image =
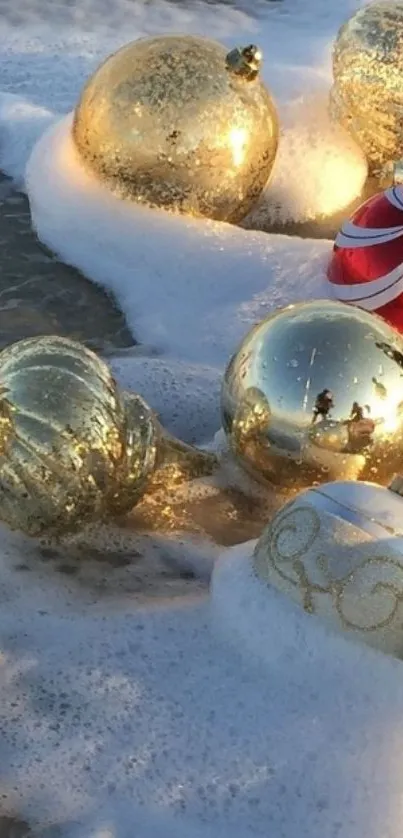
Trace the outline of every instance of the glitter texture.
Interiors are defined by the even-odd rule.
[[[73,136],[84,163],[119,196],[153,206],[194,215],[235,222],[246,216],[266,185],[274,163],[278,141],[278,122],[275,108],[269,93],[257,76],[262,54],[253,46],[227,52],[223,46],[207,39],[188,36],[165,36],[140,40],[129,44],[110,57],[95,73],[85,87],[75,113]]]
[[[331,115],[345,127],[357,142],[366,155],[373,172],[382,171],[383,167],[394,163],[403,157],[403,3],[388,0],[368,5],[356,13],[340,30],[334,47],[333,58],[334,84],[331,91],[330,103]]]

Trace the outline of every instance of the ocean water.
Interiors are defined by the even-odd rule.
[[[116,300],[116,327],[111,328],[112,307],[84,337],[106,355],[120,384],[142,393],[171,431],[188,441],[216,446],[224,452],[220,478],[191,483],[181,495],[164,498],[160,509],[146,500],[125,521],[91,530],[59,545],[34,543],[2,527],[0,559],[0,838],[171,838],[267,838],[401,838],[403,672],[400,663],[337,636],[259,583],[251,572],[250,555],[262,527],[282,499],[255,485],[227,458],[220,428],[219,393],[224,365],[247,330],[266,313],[289,302],[327,295],[325,271],[332,240],[271,233],[333,219],[361,196],[367,169],[360,151],[328,119],[326,105],[331,78],[331,44],[342,21],[363,3],[358,0],[286,0],[219,4],[157,0],[0,0],[0,168],[15,186],[6,200],[25,194],[41,254],[50,260],[46,283],[36,274],[34,296],[52,296],[51,271],[55,263],[56,284],[70,308],[79,281],[88,283],[100,302],[106,292]],[[227,45],[256,40],[265,51],[264,77],[277,101],[282,127],[281,145],[272,183],[260,206],[244,228],[176,217],[120,203],[84,172],[70,142],[71,113],[85,79],[105,56],[132,38],[162,32],[212,33]],[[26,280],[31,281],[35,260],[27,259]],[[77,332],[84,317],[77,312]],[[142,346],[131,346],[134,335]]]
[[[0,182],[0,239],[1,243],[0,298],[0,347],[28,336],[56,333],[80,339],[97,351],[107,352],[112,349],[127,347],[133,345],[133,336],[124,316],[111,296],[96,286],[75,269],[64,264],[38,240],[32,225],[29,205],[26,195],[15,190],[9,178],[3,178]]]

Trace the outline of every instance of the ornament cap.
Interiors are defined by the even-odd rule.
[[[126,422],[128,465],[127,473],[122,481],[120,492],[133,497],[133,505],[145,491],[150,494],[162,488],[166,490],[189,480],[211,475],[216,469],[218,462],[216,455],[183,442],[172,435],[161,425],[151,408],[136,394],[124,391],[122,395],[126,414]]]
[[[153,412],[139,395],[125,391],[122,393],[126,412],[128,468],[127,473],[122,481],[120,495],[132,496],[134,504],[144,492],[152,493],[161,488],[166,490],[188,480],[211,475],[217,466],[217,457],[213,454],[181,441],[164,429]],[[119,496],[118,503],[122,501]]]
[[[235,48],[228,53],[226,57],[226,67],[228,71],[235,75],[248,81],[252,81],[256,79],[259,73],[262,63],[263,58],[262,51],[255,45],[252,44],[242,48]]]
[[[158,420],[154,416],[154,423],[156,431],[157,454],[154,472],[150,479],[147,491],[152,494],[162,488],[166,491],[186,481],[211,476],[218,467],[218,460],[215,454],[185,443],[173,436],[161,426]]]

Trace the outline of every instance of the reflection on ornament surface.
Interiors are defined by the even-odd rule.
[[[132,509],[146,490],[158,489],[195,474],[210,472],[214,464],[212,457],[174,439],[164,432],[150,409],[139,395],[119,392],[107,365],[85,346],[65,338],[48,336],[23,340],[0,352],[0,520],[30,535],[61,536],[95,521],[125,513]]]
[[[303,493],[280,510],[263,532],[254,551],[253,564],[257,575],[265,582],[277,588],[300,605],[309,613],[322,618],[337,630],[355,635],[360,640],[390,654],[403,656],[403,638],[401,628],[403,617],[403,498],[394,492],[371,483],[340,482],[327,484]]]
[[[333,51],[333,70],[334,82],[331,92],[330,105],[332,114],[336,120],[343,124],[365,153],[374,171],[378,171],[386,164],[399,160],[403,155],[403,3],[395,0],[382,0],[370,4],[359,10],[339,31]]]
[[[336,238],[333,253],[328,269],[328,277],[332,293],[338,299],[376,313],[402,333],[403,326],[403,187],[396,185],[385,191],[372,197],[357,209],[349,221],[344,223]]]
[[[253,475],[292,492],[329,479],[364,479],[387,483],[396,470],[403,467],[403,338],[378,317],[338,302],[322,300],[293,305],[274,313],[249,332],[227,367],[222,388],[222,420],[233,453]]]
[[[252,46],[229,52],[216,41],[190,36],[162,36],[130,43],[108,58],[87,82],[76,109],[73,126],[73,137],[84,163],[119,196],[157,207],[236,223],[247,214],[261,193],[270,175],[276,155],[278,140],[278,121],[273,101],[258,75],[262,57],[258,49]]]

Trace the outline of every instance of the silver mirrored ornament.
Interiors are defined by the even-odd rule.
[[[339,302],[320,300],[315,302],[293,305],[274,313],[251,330],[228,365],[222,387],[222,421],[233,452],[246,469],[259,479],[268,481],[292,493],[317,482],[339,479],[362,479],[387,484],[397,469],[403,469],[403,338],[377,316]]]
[[[128,44],[106,60],[85,85],[74,115],[73,138],[83,163],[118,196],[152,206],[235,223],[247,215],[268,181],[276,156],[279,129],[276,111],[272,98],[259,77],[262,54],[254,45],[228,52],[221,44],[211,40],[188,35],[169,35],[142,39]]]
[[[374,173],[382,174],[386,165],[396,162],[403,157],[403,3],[395,0],[381,0],[369,4],[358,10],[341,28],[337,36],[333,52],[333,69],[334,83],[331,91],[330,106],[332,116],[345,127],[365,153]]]
[[[401,477],[387,488],[368,482],[335,482],[302,492],[296,499],[288,503],[275,515],[258,540],[253,557],[253,565],[257,575],[263,582],[275,588],[299,605],[308,613],[321,619],[334,629],[389,654],[403,657],[403,511],[402,482]]]
[[[164,431],[150,409],[139,395],[119,391],[107,365],[85,346],[66,338],[48,336],[24,340],[10,346],[0,353],[0,519],[11,527],[32,535],[62,536],[93,522],[128,512],[152,486],[159,487],[173,483],[184,475],[197,475],[211,470],[214,458],[171,437]]]

